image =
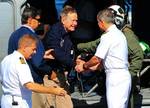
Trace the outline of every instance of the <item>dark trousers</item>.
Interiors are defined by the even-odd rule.
[[[129,103],[128,108],[135,108],[135,98],[138,92],[137,86],[139,79],[137,76],[132,76],[132,86],[130,95],[129,99]]]
[[[60,87],[64,88],[67,92],[69,94],[70,94],[69,89],[69,85],[65,82],[67,81],[67,77],[65,76],[64,72],[63,72],[58,69],[58,70],[54,72],[57,74],[57,77],[59,81]]]

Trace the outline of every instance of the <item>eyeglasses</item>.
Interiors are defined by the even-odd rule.
[[[40,19],[34,18],[32,19],[38,22],[38,24],[42,24],[41,23]]]
[[[40,21],[40,19],[34,18],[32,18],[38,21],[39,23]]]

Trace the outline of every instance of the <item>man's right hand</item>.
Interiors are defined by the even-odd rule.
[[[45,52],[45,53],[43,57],[45,59],[55,59],[54,54],[54,49],[50,49],[46,51]]]
[[[60,96],[64,96],[68,93],[63,89],[65,88],[56,87],[55,90],[55,94]]]
[[[76,60],[76,64],[75,69],[78,73],[79,71],[79,73],[84,71],[83,66],[83,64],[86,62],[78,58]]]

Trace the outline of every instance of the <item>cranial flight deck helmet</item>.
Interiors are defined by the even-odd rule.
[[[109,8],[113,10],[115,15],[115,23],[119,28],[122,27],[125,22],[125,13],[123,9],[118,5],[111,5]]]

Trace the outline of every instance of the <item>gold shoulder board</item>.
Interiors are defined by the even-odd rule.
[[[26,64],[25,60],[23,60],[25,59],[21,57],[19,58],[21,63],[22,64]]]

